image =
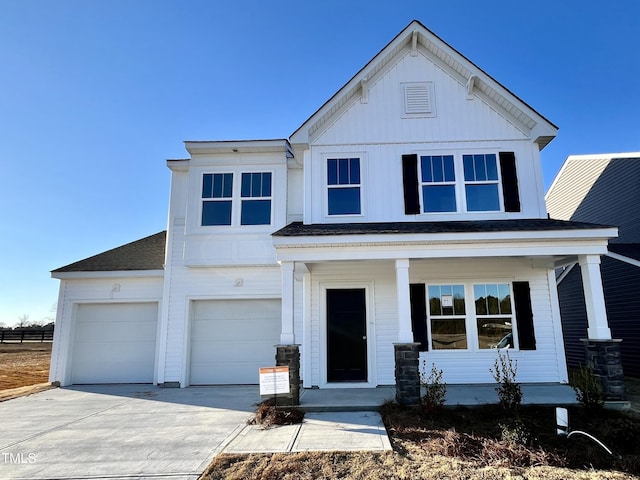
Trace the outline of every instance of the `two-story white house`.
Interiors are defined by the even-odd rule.
[[[557,266],[577,261],[581,264],[588,307],[590,339],[610,339],[598,262],[616,228],[547,218],[539,152],[555,137],[558,128],[417,21],[413,21],[287,139],[239,141],[186,141],[189,158],[166,162],[172,173],[167,234],[161,233],[54,271],[61,284],[50,379],[65,385],[77,383],[145,382],[175,386],[258,383],[258,367],[274,365],[275,344],[300,350],[302,387],[371,387],[396,384],[396,351],[410,350],[444,371],[444,380],[450,384],[492,383],[489,370],[496,357],[495,347],[509,347],[521,382],[567,382],[567,374],[554,272]]]

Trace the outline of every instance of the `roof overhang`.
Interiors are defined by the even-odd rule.
[[[287,139],[270,139],[266,140],[240,140],[218,141],[184,141],[186,150],[192,155],[201,154],[221,154],[244,153],[277,153],[282,152],[289,158],[293,158],[293,151],[289,142]]]
[[[164,270],[133,270],[129,271],[121,270],[115,271],[85,271],[63,272],[51,272],[51,277],[55,279],[63,280],[84,279],[104,279],[127,278],[164,278]]]

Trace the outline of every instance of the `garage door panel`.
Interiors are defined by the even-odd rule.
[[[98,383],[152,383],[153,377],[156,345],[157,303],[128,303],[124,304],[87,304],[79,305],[77,310],[72,361],[72,382],[77,384]]]
[[[261,300],[232,300],[198,301],[194,303],[194,317],[191,329],[191,366],[190,383],[194,385],[201,384],[255,384],[259,382],[258,371],[259,367],[275,364],[275,345],[279,343],[281,320],[281,300]]]

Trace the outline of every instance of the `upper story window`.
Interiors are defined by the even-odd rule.
[[[262,172],[260,173],[242,173],[241,198],[241,225],[267,225],[271,223],[271,196],[272,192],[271,183],[272,174],[269,172]]]
[[[422,187],[423,209],[424,213],[437,212],[456,212],[455,179],[454,159],[452,154],[442,156],[421,156],[421,177]]]
[[[463,155],[463,159],[466,203],[467,211],[500,211],[499,187],[499,183],[497,163],[495,154],[475,154],[473,155]]]
[[[521,212],[515,154],[511,151],[499,153],[423,155],[410,154],[402,156],[402,172],[405,215],[413,215],[424,213],[508,212]]]
[[[202,212],[202,226],[231,225],[232,219],[233,174],[234,173],[217,173],[213,174],[203,174],[202,199],[203,199]]]
[[[203,174],[202,185],[202,205],[201,226],[220,226],[243,225],[271,225],[272,179],[272,172],[247,172],[235,177],[233,173],[209,173]],[[234,182],[240,177],[240,184],[234,186]]]
[[[361,189],[360,158],[331,158],[327,160],[328,215],[356,215],[361,214]]]

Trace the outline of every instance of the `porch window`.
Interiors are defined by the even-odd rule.
[[[328,215],[357,215],[361,214],[361,198],[360,193],[361,187],[360,162],[360,158],[332,158],[327,160],[328,211]]]
[[[203,174],[202,195],[203,202],[201,224],[205,226],[231,225],[232,217],[233,176],[233,173],[217,173],[213,174]]]
[[[431,339],[432,349],[436,350],[455,349],[468,349],[466,326],[466,314],[464,285],[433,285],[428,287]]]
[[[498,167],[495,154],[476,154],[474,155],[463,155],[463,160],[466,203],[467,211],[500,211]]]
[[[421,156],[421,173],[423,208],[425,213],[446,212],[456,212],[454,155],[438,155],[436,156]]]
[[[514,347],[513,332],[513,318],[512,297],[509,284],[479,284],[473,286],[478,337],[478,345],[479,349]]]

